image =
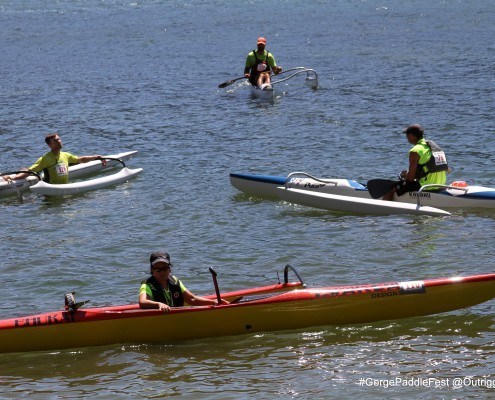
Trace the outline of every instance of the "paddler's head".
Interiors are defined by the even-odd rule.
[[[50,148],[54,153],[59,152],[62,148],[62,143],[61,139],[57,133],[56,132],[54,133],[49,134],[45,137],[45,141]]]
[[[265,49],[266,43],[266,39],[263,37],[259,37],[257,41],[257,45],[258,51],[263,51]]]
[[[421,125],[417,124],[414,124],[410,125],[402,131],[406,134],[406,138],[407,138],[409,142],[414,144],[418,142],[419,140],[423,138],[424,132],[424,130]]]
[[[163,276],[160,274],[169,275],[164,273],[168,272],[169,273],[171,269],[170,255],[165,251],[157,251],[152,253],[150,257],[150,273],[156,277]]]

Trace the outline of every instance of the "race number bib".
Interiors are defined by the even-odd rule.
[[[59,163],[55,165],[55,170],[57,174],[57,176],[64,176],[68,175],[68,169],[66,165],[62,163]]]
[[[257,65],[257,70],[258,72],[262,72],[266,70],[267,68],[266,64],[262,63],[261,63]]]
[[[432,155],[435,161],[435,165],[437,166],[446,165],[447,163],[446,157],[444,152],[442,151],[438,151],[440,152],[433,152]]]

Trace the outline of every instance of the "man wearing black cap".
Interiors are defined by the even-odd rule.
[[[403,131],[406,135],[407,140],[413,145],[409,152],[409,169],[406,171],[402,171],[401,176],[402,180],[397,183],[383,198],[385,200],[393,200],[394,194],[400,196],[408,192],[418,191],[423,185],[435,184],[446,185],[446,171],[448,171],[448,166],[445,154],[435,142],[424,140],[424,129],[418,124],[414,124],[409,126]]]
[[[158,251],[151,254],[150,259],[150,270],[151,276],[146,281],[142,282],[139,293],[139,304],[141,308],[154,309],[158,309],[166,313],[169,312],[171,307],[181,307],[186,303],[192,306],[217,305],[217,300],[196,296],[187,289],[179,279],[171,275],[171,268],[170,255],[165,251]],[[228,301],[222,299],[221,304],[228,304]]]

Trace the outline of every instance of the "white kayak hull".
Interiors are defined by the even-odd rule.
[[[366,187],[354,180],[340,179],[317,179],[306,177],[293,177],[287,178],[280,176],[230,173],[230,184],[240,191],[252,195],[278,200],[277,187],[284,186],[314,192],[348,196],[372,199]],[[418,204],[418,195],[420,205],[438,208],[472,209],[477,208],[495,209],[495,188],[473,185],[462,187],[445,189],[437,192],[427,191],[407,193],[399,197],[395,196],[395,202],[413,204]],[[320,182],[327,181],[327,183]]]
[[[418,192],[413,192],[407,193],[399,197],[395,195],[394,200],[401,202],[417,204],[419,196],[419,204],[435,207],[450,208],[465,209],[482,208],[495,209],[495,188],[473,185],[465,187],[466,191],[462,189],[447,189],[437,192],[426,191]]]
[[[76,178],[80,178],[96,172],[113,168],[117,166],[121,166],[122,164],[114,160],[108,160],[104,166],[100,160],[97,160],[75,165],[69,167],[69,175],[71,179]],[[38,178],[34,174],[23,179],[16,180],[12,183],[7,182],[0,178],[0,198],[18,194],[29,189],[32,186],[38,183]],[[129,160],[138,151],[129,151],[116,154],[103,156],[104,159],[106,157],[119,159],[123,161]]]
[[[249,174],[242,174],[230,173],[230,181],[233,186],[240,191],[252,195],[274,199],[278,199],[277,187],[282,186],[321,193],[325,193],[350,196],[371,199],[368,191],[365,186],[354,180],[342,179],[326,179],[318,180],[307,177],[291,177],[287,178],[280,176]]]
[[[361,214],[376,215],[408,214],[417,215],[442,216],[451,216],[449,212],[437,208],[426,206],[420,206],[412,204],[398,202],[369,199],[323,193],[319,193],[298,189],[287,189],[284,187],[277,187],[277,194],[281,200],[300,205],[333,211]]]
[[[30,191],[40,194],[54,196],[73,195],[103,188],[130,180],[142,172],[143,168],[133,169],[126,167],[117,173],[98,178],[73,183],[63,184],[51,184],[41,181],[35,185],[30,187]]]

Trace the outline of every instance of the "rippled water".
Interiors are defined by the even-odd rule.
[[[78,154],[111,153],[132,149],[140,151],[127,165],[145,168],[141,177],[117,187],[55,201],[31,194],[1,201],[1,319],[62,308],[64,292],[75,289],[79,300],[91,299],[94,306],[136,302],[139,283],[146,277],[148,253],[164,246],[172,255],[176,273],[196,294],[213,292],[208,266],[216,269],[222,291],[273,283],[286,262],[294,264],[309,285],[351,284],[494,272],[494,214],[458,211],[449,219],[403,216],[375,217],[337,214],[245,196],[230,186],[228,172],[252,172],[284,175],[297,170],[324,177],[392,178],[405,167],[408,146],[399,130],[416,121],[446,150],[454,171],[449,179],[494,186],[493,146],[495,4],[490,1],[223,1],[1,1],[0,2],[0,39],[2,43],[0,107],[1,171],[28,166],[47,149],[42,140],[48,131],[58,130],[67,150]],[[25,393],[40,398],[128,398],[180,396],[186,398],[380,398],[485,398],[494,392],[486,383],[453,389],[454,378],[494,378],[495,339],[493,301],[444,315],[347,327],[320,327],[298,331],[213,339],[158,346],[114,346],[49,353],[0,355],[0,398],[16,398]],[[320,87],[314,92],[296,78],[280,86],[274,104],[254,100],[242,82],[220,90],[217,84],[242,75],[244,60],[259,35],[264,35],[279,64],[286,68],[305,65],[318,71]],[[395,378],[432,378],[431,385],[384,387]]]

